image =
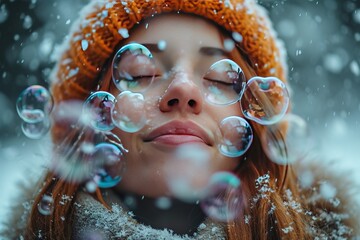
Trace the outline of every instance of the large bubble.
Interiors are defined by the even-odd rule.
[[[179,199],[189,202],[194,202],[204,197],[206,193],[206,189],[211,175],[211,171],[209,162],[210,160],[210,152],[206,150],[203,144],[190,143],[192,144],[181,144],[175,151],[173,158],[167,160],[164,166],[165,174],[170,192]]]
[[[287,114],[283,119],[276,124],[271,126],[267,127],[265,132],[262,136],[262,140],[264,147],[266,153],[271,160],[276,163],[284,165],[288,164],[292,164],[301,159],[311,152],[310,149],[313,144],[310,140],[309,136],[309,132],[305,120],[298,116],[293,114]]]
[[[112,76],[116,87],[121,91],[142,92],[146,90],[152,83],[156,73],[156,69],[154,60],[152,55],[150,51],[144,46],[140,44],[136,43],[131,43],[122,47],[115,55],[112,64],[113,69]]]
[[[240,186],[241,186],[239,178],[235,175],[229,172],[218,172],[213,174],[210,180],[207,191],[207,195],[201,202],[201,206],[206,215],[215,220],[225,222],[230,221],[238,217],[242,212],[244,207],[244,203]]]
[[[218,146],[220,153],[226,156],[231,157],[238,157],[244,154],[248,150],[251,145],[253,138],[253,132],[251,127],[248,122],[244,119],[240,117],[236,116],[232,116],[226,118],[221,121],[220,126],[221,135],[219,141]]]
[[[289,94],[285,85],[282,81],[277,78],[273,77],[261,78],[263,77],[252,77],[248,82],[244,90],[243,94],[241,98],[241,103],[242,111],[245,117],[258,123],[264,125],[270,125],[275,123],[279,121],[285,114],[287,110],[289,103]]]
[[[121,149],[113,144],[107,143],[101,143],[96,145],[93,153],[91,159],[95,163],[94,176],[94,180],[100,188],[109,188],[113,187],[118,184],[121,180],[124,172],[126,168],[126,166]]]
[[[33,85],[25,89],[19,96],[17,100],[16,107],[18,114],[25,122],[30,123],[34,123],[43,122],[47,118],[53,107],[53,101],[52,97],[47,89],[41,86],[37,85]]]
[[[84,119],[88,119],[87,120],[90,126],[99,131],[108,131],[112,130],[115,126],[112,122],[111,113],[114,107],[115,103],[115,97],[111,94],[107,92],[102,91],[98,91],[90,95],[87,99],[84,104]]]
[[[115,106],[112,111],[112,119],[114,124],[123,131],[132,133],[141,130],[145,126],[146,122],[146,108],[145,101],[143,95],[139,93],[135,93],[128,91],[124,91],[117,96],[116,99],[117,100]]]

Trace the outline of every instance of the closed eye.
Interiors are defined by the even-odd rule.
[[[225,82],[221,80],[206,78],[204,78],[205,80],[221,84],[228,86],[231,86],[235,84],[233,83]]]

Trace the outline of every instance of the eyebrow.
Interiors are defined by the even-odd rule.
[[[224,56],[228,57],[229,56],[229,52],[221,48],[215,47],[201,47],[199,51],[202,54],[209,56]],[[141,43],[142,45],[146,47],[152,52],[163,52],[167,49],[161,50],[163,49],[159,49],[158,44],[152,43]]]
[[[229,55],[229,53],[223,49],[222,48],[212,47],[201,47],[200,49],[200,53],[201,53],[208,56],[224,56],[228,57]]]

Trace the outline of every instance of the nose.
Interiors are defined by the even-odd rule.
[[[169,112],[173,111],[188,112],[196,114],[200,113],[202,109],[203,101],[202,95],[200,90],[198,86],[194,82],[190,80],[188,74],[182,72],[176,74],[173,78],[169,86],[161,98],[159,103],[159,107],[162,112]]]

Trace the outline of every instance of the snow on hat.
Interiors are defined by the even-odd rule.
[[[282,42],[278,40],[264,8],[258,5],[255,0],[124,0],[120,1],[108,0],[94,0],[85,7],[80,13],[80,18],[73,24],[70,34],[57,54],[57,63],[50,77],[53,96],[56,105],[65,100],[75,99],[84,100],[89,96],[90,92],[95,90],[103,65],[113,54],[119,44],[127,35],[130,30],[144,19],[163,13],[187,13],[197,15],[212,21],[232,34],[234,39],[242,50],[248,57],[257,75],[262,77],[275,76],[285,82],[287,77],[287,66],[285,60],[285,53]],[[60,140],[67,135],[63,125],[55,122],[52,128],[52,132],[54,141]]]

